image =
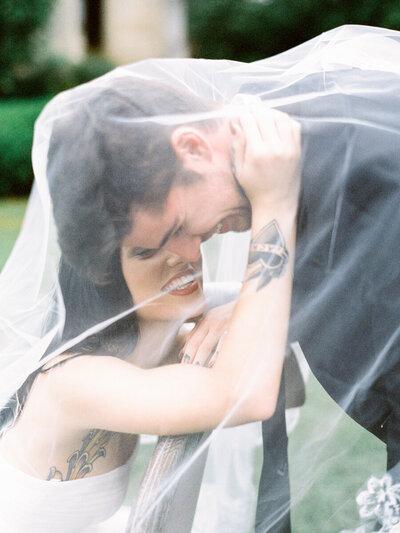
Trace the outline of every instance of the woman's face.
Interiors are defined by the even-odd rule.
[[[123,275],[134,302],[135,306],[145,302],[151,300],[136,311],[138,319],[155,321],[184,319],[200,315],[204,311],[205,301],[202,287],[201,268],[201,259],[195,263],[189,263],[184,259],[164,249],[160,249],[153,255],[149,256],[140,252],[140,249],[127,246],[121,246],[121,262]]]

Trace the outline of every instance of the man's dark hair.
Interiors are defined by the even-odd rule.
[[[177,157],[170,142],[170,134],[174,127],[146,119],[150,117],[199,113],[206,113],[217,107],[213,102],[204,100],[189,92],[161,82],[126,76],[104,79],[104,83],[79,87],[72,91],[67,101],[60,99],[60,112],[54,121],[51,134],[47,165],[47,172],[59,242],[65,261],[84,277],[100,283],[107,281],[111,257],[119,246],[123,236],[130,232],[132,221],[132,209],[142,207],[161,207],[166,199],[172,184],[190,178]],[[206,121],[209,129],[215,121]]]

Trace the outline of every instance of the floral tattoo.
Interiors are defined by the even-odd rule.
[[[104,430],[92,429],[82,440],[82,445],[80,449],[73,452],[67,459],[68,465],[68,470],[65,478],[60,470],[59,470],[54,466],[51,467],[47,480],[65,481],[83,478],[84,476],[92,471],[94,461],[101,457],[106,457],[106,446],[111,439],[114,433],[109,431]]]

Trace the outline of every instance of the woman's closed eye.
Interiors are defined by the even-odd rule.
[[[137,247],[135,247],[130,250],[128,254],[128,257],[133,258],[138,258],[143,260],[148,259],[155,256],[159,251],[159,249],[148,249]]]

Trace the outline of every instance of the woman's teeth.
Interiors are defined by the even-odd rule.
[[[195,280],[195,276],[193,274],[191,275],[186,275],[174,280],[163,288],[163,292],[172,292],[174,291],[183,289],[190,285]]]

